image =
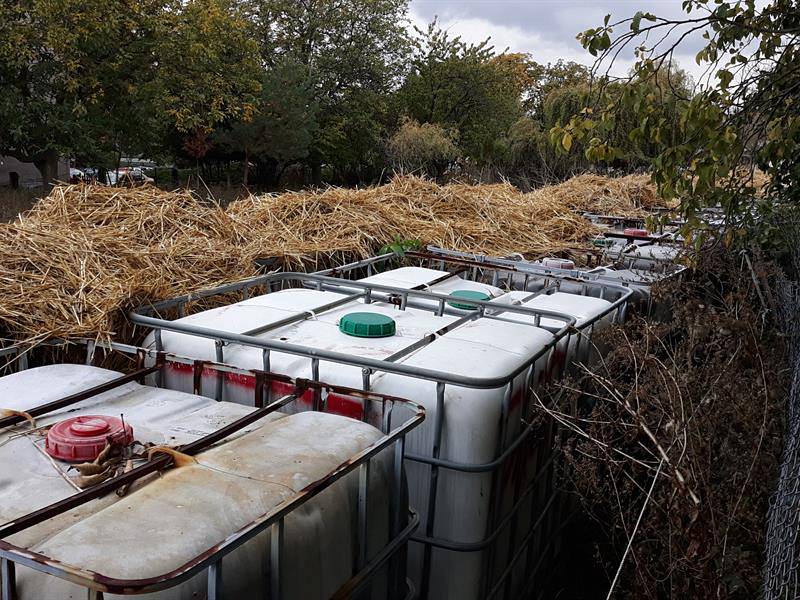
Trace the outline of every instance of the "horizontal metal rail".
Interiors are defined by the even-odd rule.
[[[284,273],[263,276],[245,281],[191,294],[145,307],[139,307],[129,315],[135,324],[158,330],[166,330],[209,339],[223,343],[231,343],[337,363],[357,366],[375,372],[387,372],[435,381],[439,381],[471,388],[499,388],[523,371],[533,362],[551,350],[559,340],[572,332],[577,320],[573,317],[554,311],[470,299],[469,303],[477,308],[469,314],[476,318],[494,318],[485,313],[490,308],[495,316],[500,313],[512,313],[532,318],[534,323],[519,323],[525,325],[536,326],[543,317],[565,324],[553,334],[553,339],[527,360],[512,371],[496,377],[476,377],[454,374],[444,371],[413,366],[386,360],[363,357],[271,339],[262,338],[150,316],[153,312],[173,308],[183,303],[202,297],[207,297],[240,289],[244,286],[259,285],[253,282],[257,279],[262,283],[289,281],[312,281],[318,283],[322,289],[355,287],[371,294],[375,292],[388,292],[404,298],[410,297],[436,301],[442,305],[452,301],[452,297],[442,294],[320,276],[295,273]],[[401,308],[405,308],[405,302],[401,301]]]
[[[443,249],[433,246],[428,246],[430,255],[426,254],[421,256],[428,256],[432,259],[446,260],[459,259],[476,262],[481,268],[510,270],[539,277],[582,282],[591,282],[618,291],[629,287],[631,283],[639,285],[651,285],[651,281],[644,280],[632,282],[624,281],[591,270],[575,269],[564,269],[553,267],[547,267],[519,259],[472,254]],[[664,260],[622,255],[621,260],[645,262],[652,264],[652,268],[638,269],[644,273],[656,273],[661,275],[661,279],[666,279],[676,276],[686,270],[686,266]]]

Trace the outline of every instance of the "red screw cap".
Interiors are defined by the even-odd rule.
[[[133,440],[133,428],[117,417],[97,415],[87,415],[67,419],[56,424],[49,429],[45,442],[45,448],[48,454],[57,459],[70,462],[87,462],[94,461],[103,449],[109,439],[120,444],[130,444]]]
[[[649,235],[648,229],[632,228],[624,228],[623,234],[627,236],[638,236],[643,237]]]

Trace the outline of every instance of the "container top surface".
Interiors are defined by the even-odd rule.
[[[379,438],[380,432],[367,424],[329,414],[308,412],[289,416],[198,455],[194,464],[172,469],[129,495],[51,536],[31,545],[30,549],[65,563],[99,572],[110,577],[138,579],[157,576],[179,567],[294,495],[310,483],[320,479]],[[343,510],[349,501],[338,483],[338,495],[324,495],[329,511]]]
[[[628,253],[633,256],[666,260],[674,259],[679,254],[679,250],[677,247],[666,245],[651,245],[647,246],[640,246]]]
[[[560,312],[576,318],[576,325],[580,326],[593,317],[597,316],[609,307],[611,303],[603,299],[560,292],[549,294],[540,294],[529,300],[525,300],[532,293],[521,291],[512,291],[492,302],[501,303],[520,303],[525,306]],[[562,322],[547,318],[542,318],[541,323],[542,327],[555,328],[563,326]],[[518,320],[519,316],[508,313],[503,316],[509,320]]]
[[[69,464],[45,457],[45,427],[70,418],[87,415],[124,415],[125,422],[133,427],[135,440],[145,443],[176,445],[192,442],[251,412],[254,408],[170,390],[147,387],[132,382],[78,403],[36,418],[36,430],[31,431],[27,422],[0,431],[0,523],[10,520],[75,493],[75,489],[67,480]],[[85,365],[60,364],[33,368],[0,378],[0,397],[4,397],[4,407],[23,411],[119,377],[120,373]],[[283,416],[276,413],[234,434],[229,440],[245,434]]]
[[[407,288],[424,285],[449,273],[445,271],[420,267],[407,266],[393,269],[358,280],[361,282]]]
[[[259,338],[333,351],[351,356],[383,360],[406,349],[425,337],[449,325],[459,317],[451,315],[436,316],[432,310],[410,306],[404,310],[383,302],[375,301],[367,305],[360,300],[318,313],[315,308],[342,298],[341,294],[304,289],[292,289],[274,292],[225,307],[195,314],[176,321],[234,333],[253,330],[278,321],[289,315],[306,313],[306,317],[294,323],[256,334]],[[430,344],[441,348],[440,340],[446,338],[456,344],[445,352],[435,352],[426,367],[449,373],[465,374],[452,354],[472,353],[483,357],[482,362],[487,377],[498,377],[508,373],[511,355],[515,366],[520,356],[528,357],[542,349],[552,338],[552,334],[533,328],[531,320],[510,324],[491,319],[479,319],[468,324],[470,330],[484,332],[476,338],[465,339],[459,334],[466,324],[447,332]],[[396,331],[393,336],[370,338],[353,337],[340,331],[341,318],[355,311],[378,313],[395,321]],[[204,359],[215,359],[214,340],[164,330],[162,337],[165,349],[175,354]],[[311,377],[310,360],[305,357],[285,354],[276,349],[270,352],[270,370],[296,377]],[[361,387],[361,368],[349,365],[321,362],[319,376],[324,381],[356,387]],[[224,348],[224,361],[244,368],[262,368],[261,349],[230,344]],[[453,277],[430,288],[434,291],[445,294],[454,289],[466,289],[494,296],[503,292],[497,288]],[[401,268],[400,278],[415,283],[421,280],[433,281],[447,272],[428,269]],[[395,271],[378,274],[377,278],[393,275]],[[396,361],[405,364],[408,355]],[[508,353],[496,353],[499,348]],[[430,301],[434,308],[438,301]]]

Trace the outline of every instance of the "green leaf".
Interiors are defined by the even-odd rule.
[[[631,21],[630,30],[636,33],[638,33],[640,29],[640,24],[643,17],[643,11],[638,11],[634,16]]]

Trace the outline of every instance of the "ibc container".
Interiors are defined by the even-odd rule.
[[[404,539],[397,534],[408,506],[394,454],[405,433],[421,420],[421,412],[378,394],[361,395],[363,402],[410,413],[407,422],[385,435],[367,423],[318,411],[287,415],[274,410],[295,400],[299,387],[286,378],[293,392],[271,406],[257,408],[139,384],[135,381],[170,364],[161,355],[158,365],[127,375],[87,365],[60,364],[28,369],[0,378],[3,408],[36,416],[36,429],[16,413],[0,419],[0,468],[4,480],[0,496],[0,578],[4,591],[14,589],[18,600],[46,598],[86,598],[87,590],[106,592],[104,598],[133,593],[156,599],[199,597],[296,598],[328,598],[353,584],[353,573],[367,576],[367,594],[374,598],[398,597],[397,578],[387,571],[386,561],[396,553]],[[188,463],[154,476],[156,470],[170,466],[168,457],[135,461],[129,494],[119,497],[113,479],[79,492],[70,479],[70,464],[46,452],[44,430],[82,416],[86,425],[90,415],[122,416],[138,443],[173,446],[195,455]],[[84,429],[69,428],[79,438]],[[210,364],[204,369],[230,368]]]
[[[426,422],[407,438],[410,504],[420,511],[420,529],[410,550],[409,572],[424,598],[481,598],[495,585],[511,585],[512,578],[505,572],[516,554],[533,561],[534,549],[522,545],[521,537],[513,534],[519,525],[533,522],[540,482],[536,478],[547,457],[532,450],[531,425],[523,420],[532,399],[531,391],[548,373],[550,356],[557,343],[568,336],[575,319],[553,310],[508,305],[501,314],[521,317],[516,321],[488,314],[501,312],[488,300],[474,299],[456,302],[468,308],[453,307],[450,288],[462,289],[470,285],[445,272],[402,270],[363,281],[345,281],[319,276],[287,273],[260,277],[239,285],[246,287],[303,284],[319,289],[293,288],[274,291],[171,321],[151,317],[140,310],[130,316],[138,323],[156,330],[147,340],[151,348],[203,360],[217,360],[248,369],[267,364],[271,371],[295,377],[308,377],[410,398],[426,407]],[[355,312],[393,320],[393,334],[382,337],[354,337],[342,331],[342,322]],[[248,394],[253,382],[203,379],[204,389],[214,389],[221,398],[233,400]],[[303,401],[369,421],[371,416],[354,411],[334,399],[307,397]],[[169,386],[185,390],[191,383],[187,373],[171,372],[165,380]],[[188,301],[186,297],[152,307],[160,312]],[[231,285],[202,293],[207,296],[231,291]],[[501,289],[480,284],[480,288],[501,295]],[[546,318],[553,330],[538,325]]]

